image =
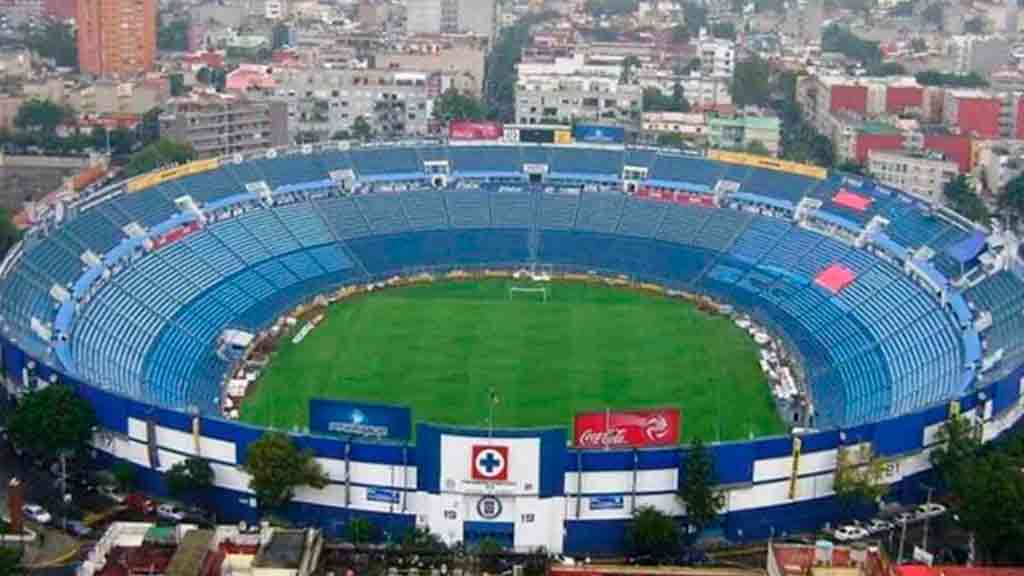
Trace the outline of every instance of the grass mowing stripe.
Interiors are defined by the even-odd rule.
[[[286,428],[308,424],[308,399],[317,396],[411,406],[416,420],[471,426],[486,426],[488,390],[495,387],[501,401],[495,412],[496,427],[570,425],[574,412],[582,410],[678,406],[683,412],[683,438],[730,440],[784,432],[758,364],[756,345],[726,317],[711,316],[680,300],[602,285],[571,282],[549,282],[547,303],[534,293],[509,295],[508,286],[524,284],[510,280],[470,280],[403,287],[360,296],[333,305],[324,322],[297,346],[285,338],[242,410],[243,421]]]

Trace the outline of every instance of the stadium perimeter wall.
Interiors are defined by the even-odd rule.
[[[394,539],[414,525],[428,527],[449,542],[494,538],[518,549],[541,547],[570,554],[599,554],[620,551],[630,513],[640,506],[651,505],[677,515],[686,515],[674,496],[687,448],[614,451],[578,451],[567,447],[565,429],[480,431],[419,424],[416,444],[375,444],[295,434],[296,444],[313,451],[332,480],[325,490],[299,489],[284,515],[300,523],[320,525],[330,533],[341,533],[352,516],[370,518]],[[929,472],[928,454],[935,445],[937,430],[953,410],[982,422],[985,441],[993,440],[1017,425],[1023,415],[1024,366],[1004,378],[955,402],[868,425],[801,435],[797,444],[791,436],[711,445],[719,481],[729,497],[720,523],[726,537],[741,541],[814,529],[841,516],[831,490],[838,448],[870,443],[876,454],[886,458],[890,497],[907,502],[919,500]],[[216,473],[216,487],[211,499],[221,519],[255,521],[261,516],[241,468],[248,446],[262,435],[262,429],[162,408],[113,394],[58,373],[27,355],[16,343],[0,338],[3,374],[17,386],[55,378],[75,388],[95,409],[101,425],[94,441],[97,459],[126,461],[138,468],[141,488],[159,494],[166,493],[161,474],[190,455],[209,460]],[[495,482],[474,479],[474,453],[492,447],[502,454],[505,475]]]

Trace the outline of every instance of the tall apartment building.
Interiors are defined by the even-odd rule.
[[[635,85],[620,84],[617,79],[592,76],[536,76],[525,78],[521,75],[516,87],[516,122],[520,124],[541,124],[550,122],[569,123],[575,119],[619,123],[639,120],[642,112],[642,87]]]
[[[118,77],[128,77],[151,71],[153,67],[156,50],[157,0],[77,0],[77,40],[80,72],[97,76]]]
[[[161,135],[191,144],[200,158],[206,158],[255,151],[289,144],[287,105],[283,102],[268,100],[251,100],[240,96],[220,94],[209,92],[195,92],[187,96],[172,99],[166,103],[159,119]]]
[[[406,0],[406,29],[409,34],[472,33],[491,39],[495,36],[497,16],[497,0]]]
[[[957,163],[944,159],[940,154],[903,151],[891,151],[871,150],[868,156],[867,167],[870,174],[883,183],[911,193],[935,203],[944,203],[944,186],[958,175]]]

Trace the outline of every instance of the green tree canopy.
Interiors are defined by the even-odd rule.
[[[733,22],[723,21],[714,24],[711,28],[711,35],[717,38],[736,40],[737,33],[735,25]]]
[[[351,133],[354,138],[363,142],[370,140],[373,136],[373,130],[367,121],[364,116],[359,116],[353,121]]]
[[[939,429],[937,436],[938,445],[929,455],[930,461],[943,485],[955,491],[955,487],[962,481],[961,474],[965,469],[961,468],[961,463],[970,462],[980,453],[982,447],[980,431],[976,424],[967,417],[953,416],[948,419]]]
[[[123,172],[124,177],[131,177],[148,172],[169,164],[179,164],[194,160],[195,152],[190,144],[176,141],[168,138],[161,138],[155,142],[148,145],[132,155]]]
[[[700,29],[707,26],[707,9],[703,4],[692,0],[688,0],[683,3],[684,19],[686,27],[690,37],[699,37]]]
[[[839,52],[848,58],[859,62],[866,67],[871,68],[880,64],[882,57],[878,42],[868,41],[857,36],[842,26],[832,25],[824,30],[822,37],[822,50],[828,52]]]
[[[0,576],[20,576],[26,572],[21,564],[21,551],[15,548],[0,546]]]
[[[487,115],[484,103],[478,99],[468,94],[464,94],[453,88],[449,88],[436,99],[434,105],[434,118],[446,125],[451,121],[468,120],[483,120]]]
[[[733,103],[740,107],[750,105],[764,106],[769,103],[771,96],[771,70],[768,64],[755,55],[749,59],[736,63],[731,88]]]
[[[190,457],[173,465],[168,471],[165,476],[168,489],[171,495],[177,498],[197,498],[213,486],[214,478],[214,472],[209,462],[201,458]]]
[[[296,486],[310,486],[320,489],[327,485],[327,478],[311,452],[299,450],[287,435],[277,432],[267,432],[258,440],[249,446],[243,470],[251,476],[249,488],[254,491],[261,506],[273,509],[279,508],[292,500]]]
[[[41,390],[31,392],[24,396],[8,419],[8,431],[17,446],[33,454],[40,456],[56,457],[63,452],[81,453],[88,448],[96,421],[95,413],[90,405],[74,393],[73,389],[60,384],[53,384]]]
[[[987,222],[990,213],[981,198],[974,191],[966,177],[960,174],[944,186],[944,195],[950,207],[964,217],[976,222]]]
[[[78,65],[77,42],[74,30],[69,24],[48,19],[41,28],[25,28],[26,44],[35,52],[44,58],[53,60],[57,66],[77,69]]]
[[[947,73],[935,70],[926,70],[916,74],[915,78],[919,84],[926,86],[962,87],[966,88],[977,87],[984,87],[988,86],[988,82],[978,74],[973,72],[965,75],[952,73]]]
[[[636,11],[636,0],[587,0],[586,5],[586,11],[590,14],[596,16],[613,16],[630,14]]]
[[[671,559],[680,550],[682,533],[678,524],[673,518],[650,506],[642,506],[634,513],[626,533],[626,547],[631,556],[649,561],[658,562]]]
[[[135,467],[127,461],[118,461],[111,467],[110,471],[117,485],[120,490],[129,491],[134,489],[137,478],[137,472]]]
[[[681,134],[674,132],[660,132],[656,138],[656,144],[661,147],[682,148],[684,144],[684,140]]]
[[[885,475],[885,463],[880,459],[874,456],[869,446],[858,449],[850,448],[841,448],[838,453],[835,479],[833,487],[841,505],[851,510],[858,506],[868,505],[873,506],[888,492],[888,486],[883,483]]]
[[[58,127],[70,116],[67,109],[49,100],[31,99],[22,104],[19,108],[13,121],[15,126],[20,130],[40,134],[53,135]]]
[[[964,32],[967,34],[984,34],[987,26],[986,19],[982,16],[977,16],[964,22]]]
[[[189,21],[186,19],[176,19],[169,22],[163,22],[163,18],[161,18],[161,24],[158,31],[157,38],[157,45],[160,50],[180,52],[188,50],[188,35]]]
[[[681,87],[677,84],[674,88],[672,95],[665,95],[657,87],[649,87],[644,89],[642,95],[642,104],[644,112],[687,112],[691,109],[689,103],[685,98]]]
[[[272,29],[272,49],[277,50],[290,44],[290,30],[287,24],[282,22],[275,25]]]
[[[356,546],[377,541],[380,539],[380,532],[379,527],[368,518],[360,516],[356,516],[349,521],[346,530],[347,539]]]
[[[1019,220],[1024,219],[1024,175],[1016,177],[1008,182],[1005,189],[999,197],[999,206],[1013,216]]]
[[[691,446],[682,470],[681,482],[678,498],[685,504],[688,523],[698,532],[715,520],[725,503],[725,494],[715,489],[716,481],[713,461],[710,453],[706,448],[701,440],[697,439]]]
[[[0,260],[4,257],[9,249],[15,245],[20,240],[21,234],[14,224],[11,212],[5,208],[0,208]]]

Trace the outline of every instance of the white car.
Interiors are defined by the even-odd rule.
[[[893,523],[876,518],[867,522],[864,527],[870,534],[876,534],[891,531],[894,527]]]
[[[26,504],[22,506],[22,511],[27,519],[40,524],[48,524],[52,521],[52,517],[50,513],[40,506],[36,504]]]
[[[185,516],[186,516],[184,510],[176,506],[169,504],[162,504],[157,507],[156,513],[158,517],[169,520],[180,521],[184,520]]]
[[[858,526],[850,525],[844,525],[836,529],[833,535],[835,539],[841,542],[848,542],[865,538],[870,535],[867,530]]]
[[[914,509],[915,516],[920,519],[930,518],[943,515],[946,511],[945,506],[933,502],[920,505]]]

